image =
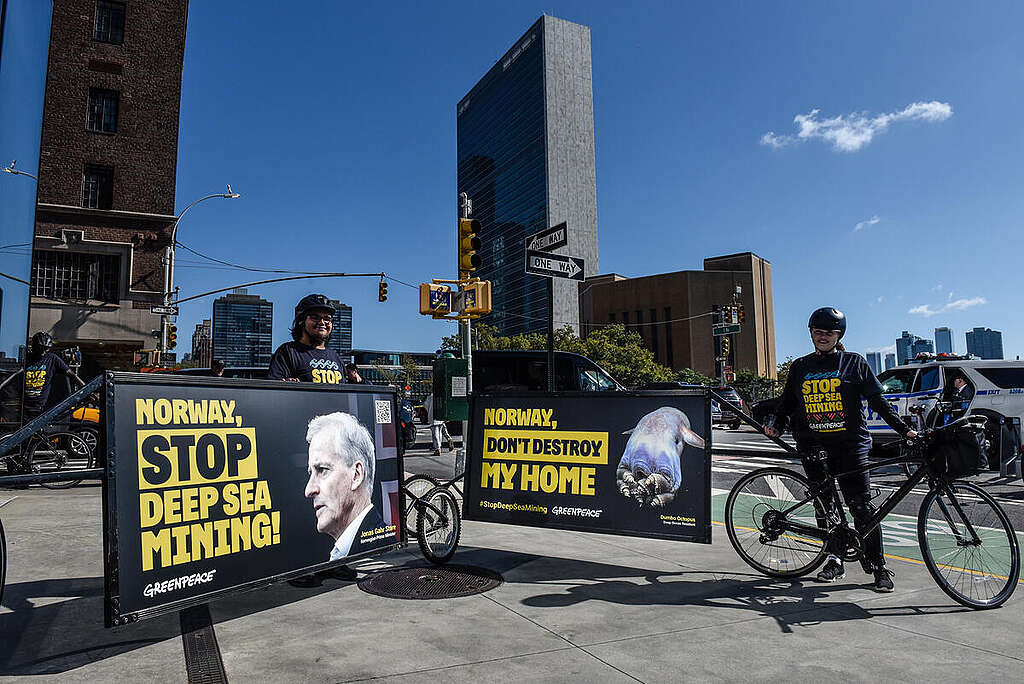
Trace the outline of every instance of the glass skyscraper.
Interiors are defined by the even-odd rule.
[[[967,352],[983,359],[1004,359],[1001,332],[986,328],[976,327],[966,333],[966,338]]]
[[[935,328],[935,337],[936,353],[953,353],[954,349],[953,350],[952,330],[948,327]]]
[[[586,259],[585,275],[597,274],[596,182],[589,28],[545,15],[541,17],[458,103],[458,192],[465,192],[473,203],[472,218],[480,220],[481,266],[473,275],[492,282],[492,314],[483,319],[505,335],[546,329],[548,310],[546,278],[525,275],[525,236],[566,221],[568,228],[568,246],[556,251]],[[578,287],[575,281],[554,279],[555,327],[569,324],[578,330]]]
[[[335,307],[332,332],[326,346],[334,350],[343,357],[351,357],[352,343],[352,307],[335,300],[329,300]]]
[[[222,360],[228,366],[268,366],[272,353],[272,332],[273,304],[256,295],[249,295],[244,288],[237,288],[232,293],[214,300],[212,326],[212,358]]]
[[[873,373],[877,376],[882,371],[881,362],[881,352],[868,352],[866,355],[867,362]]]

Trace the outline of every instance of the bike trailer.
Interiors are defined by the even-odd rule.
[[[985,435],[983,427],[968,423],[953,430],[940,434],[931,448],[931,455],[937,464],[951,480],[979,473],[988,469]]]

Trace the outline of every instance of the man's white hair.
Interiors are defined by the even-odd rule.
[[[306,437],[307,444],[323,432],[331,452],[341,460],[350,469],[358,459],[363,463],[365,476],[363,485],[368,493],[372,492],[375,470],[374,443],[368,431],[353,415],[343,412],[336,412],[329,414],[316,416],[309,422]]]

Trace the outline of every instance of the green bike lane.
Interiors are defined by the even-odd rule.
[[[892,513],[881,523],[886,558],[924,566],[924,564],[917,533],[917,516]],[[713,488],[711,512],[713,525],[725,527],[725,504],[729,491]],[[1024,544],[1024,535],[1015,531],[1019,548]],[[1018,583],[1024,582],[1024,579],[1019,579]],[[1004,560],[1004,555],[999,561]]]

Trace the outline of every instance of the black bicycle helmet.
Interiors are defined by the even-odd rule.
[[[311,294],[302,298],[295,307],[295,314],[291,333],[294,340],[300,340],[305,319],[309,312],[318,309],[323,309],[331,311],[332,315],[336,310],[334,306],[326,296],[322,294]]]
[[[31,347],[33,352],[38,355],[45,353],[45,351],[54,347],[54,342],[53,338],[49,333],[43,332],[38,332],[31,337]]]
[[[812,313],[807,324],[809,329],[834,330],[840,331],[839,339],[842,339],[847,329],[847,323],[845,315],[837,309],[829,307],[824,307],[816,310]]]

